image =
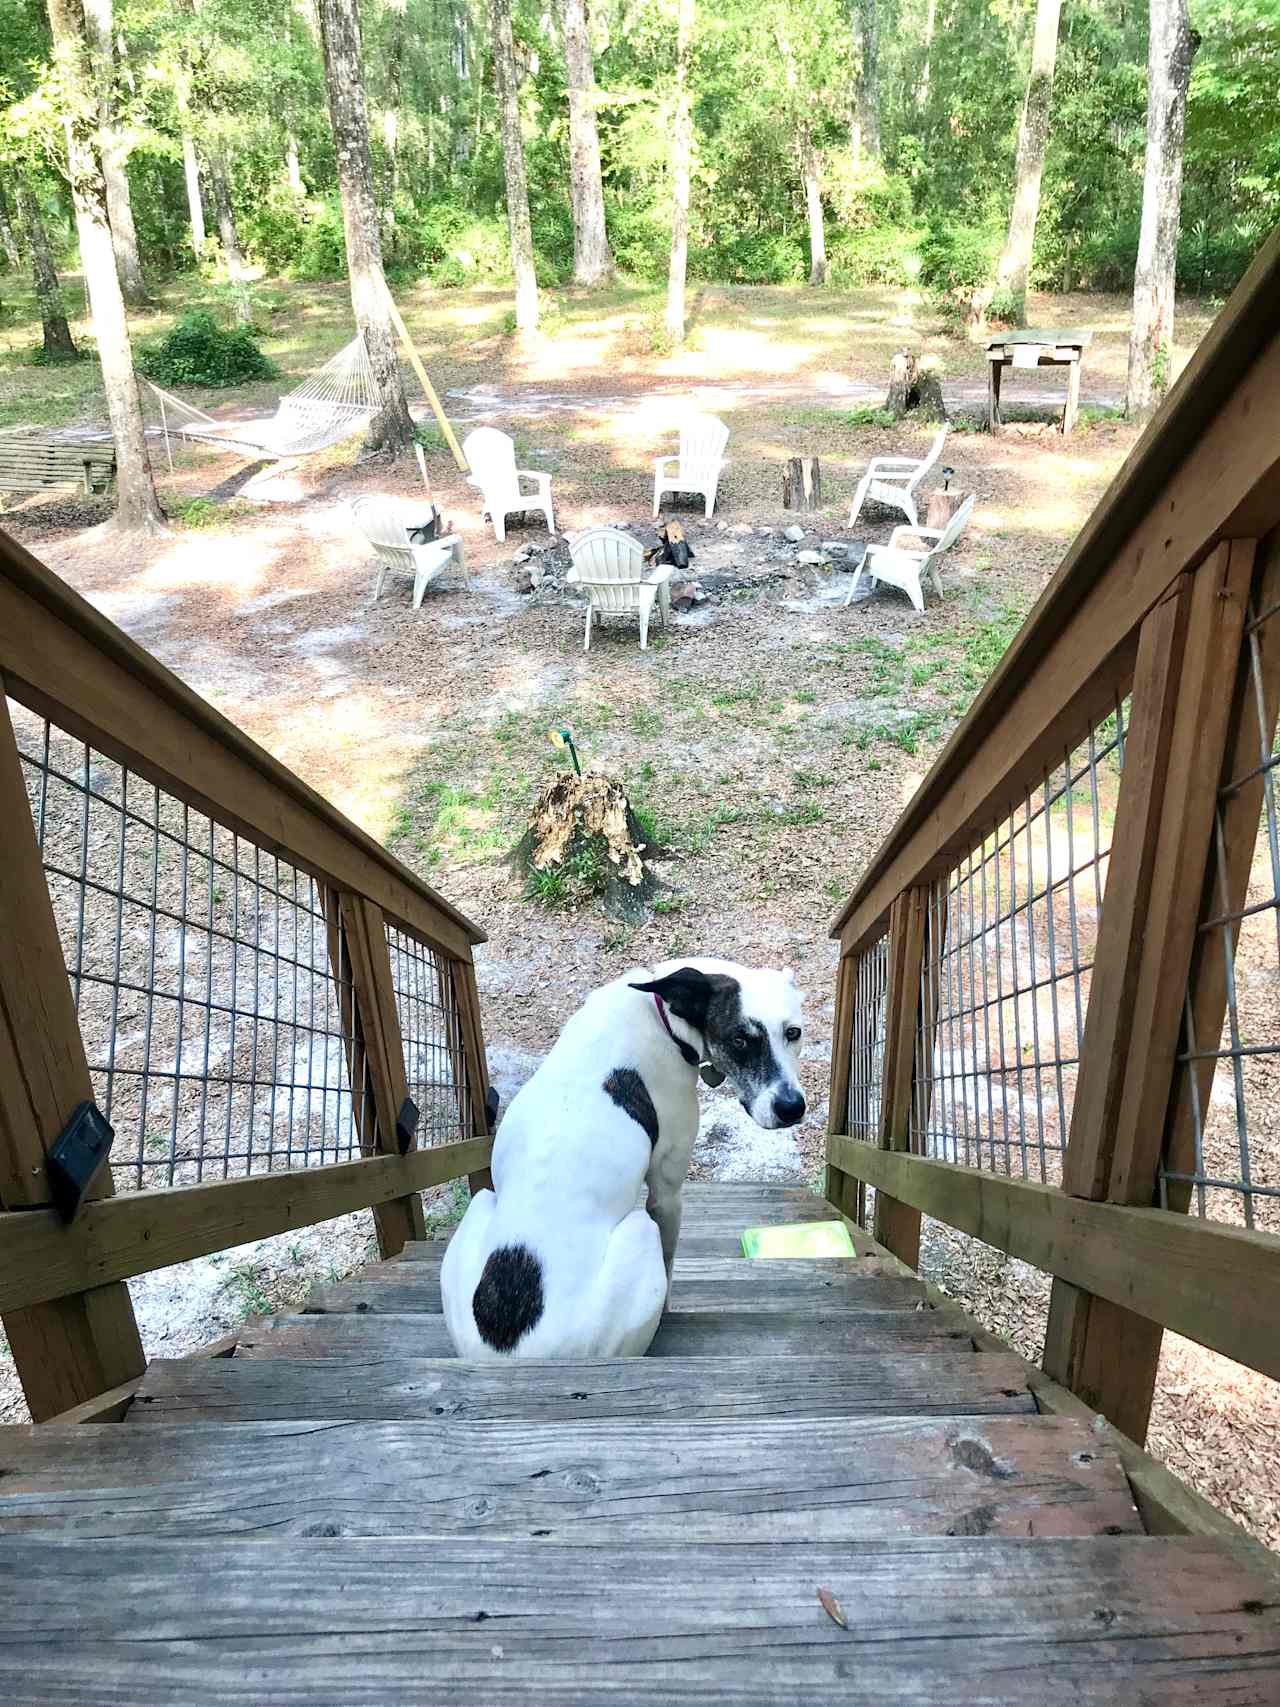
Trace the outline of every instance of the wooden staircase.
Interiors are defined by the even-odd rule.
[[[746,1262],[735,1253],[745,1225],[835,1216],[830,1205],[799,1187],[690,1186],[672,1301],[649,1358],[580,1364],[464,1364],[452,1359],[440,1312],[438,1241],[316,1292],[307,1312],[247,1324],[231,1357],[152,1362],[122,1423],[5,1429],[0,1435],[0,1699],[10,1703],[529,1702],[1107,1703],[1280,1702],[1280,1590],[1257,1552],[1225,1539],[1146,1535],[1120,1456],[1102,1434],[1077,1417],[1041,1415],[1021,1359],[979,1346],[967,1317],[932,1303],[920,1281],[855,1227],[857,1256],[844,1262]]]

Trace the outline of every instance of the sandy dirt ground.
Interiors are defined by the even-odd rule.
[[[858,313],[834,299],[736,291],[704,294],[697,347],[680,358],[654,358],[625,303],[616,326],[567,332],[520,356],[490,330],[495,306],[479,291],[436,323],[428,303],[418,321],[459,422],[512,418],[521,465],[550,471],[561,532],[616,521],[647,539],[652,457],[673,448],[672,424],[683,400],[716,407],[732,430],[716,521],[681,508],[706,596],[641,653],[633,626],[606,623],[583,653],[581,607],[549,576],[534,594],[517,592],[518,576],[549,543],[545,528],[517,520],[500,547],[442,447],[427,457],[433,492],[466,542],[471,586],[445,577],[415,613],[406,580],[373,599],[374,564],[352,528],[347,503],[367,491],[422,498],[417,471],[358,462],[347,447],[296,473],[259,474],[248,491],[230,462],[184,452],[164,495],[189,520],[152,541],[125,540],[96,525],[93,505],[29,502],[4,521],[91,602],[485,926],[478,972],[494,1079],[508,1100],[587,991],[631,966],[698,951],[793,969],[807,995],[803,1071],[810,1112],[794,1133],[761,1133],[724,1094],[705,1093],[696,1177],[820,1179],[836,953],[827,924],[1135,440],[1123,423],[1094,418],[1076,435],[953,432],[942,460],[977,501],[970,528],[944,563],[944,596],[919,616],[891,589],[846,607],[853,539],[884,540],[897,518],[880,511],[847,528],[848,499],[868,455],[922,451],[929,430],[850,424],[849,408],[879,394],[888,355],[917,310],[867,293]],[[659,909],[639,926],[533,903],[507,861],[539,787],[564,763],[546,731],[570,726],[585,761],[621,777],[667,847]],[[1166,1347],[1151,1447],[1265,1538],[1280,1541],[1277,1387],[1171,1338]],[[349,1272],[372,1252],[370,1218],[359,1215],[131,1283],[149,1352],[176,1354],[259,1310],[298,1304],[312,1280]],[[924,1270],[1030,1355],[1038,1353],[1048,1295],[1045,1277],[941,1227],[927,1228]],[[1104,404],[1123,380],[1123,312],[1115,303],[1046,304],[1056,323],[1102,326],[1085,398]],[[821,456],[825,505],[797,544],[784,539],[780,463],[794,453]],[[948,401],[975,408],[983,387],[982,352],[928,329],[919,341],[945,350]],[[0,1365],[0,1416],[22,1415],[11,1366]],[[440,1192],[429,1207],[442,1226],[460,1209],[458,1193]],[[240,494],[190,512],[190,500],[230,486]]]

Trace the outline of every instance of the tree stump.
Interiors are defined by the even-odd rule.
[[[925,526],[930,529],[944,530],[967,497],[966,493],[950,490],[944,491],[940,489],[932,493],[928,502]]]
[[[914,406],[913,397],[917,384],[918,369],[917,358],[906,350],[901,350],[894,355],[891,362],[888,392],[884,407],[898,420]]]
[[[821,508],[821,489],[820,460],[816,457],[791,457],[784,468],[783,501],[785,509],[812,511]]]
[[[659,886],[650,864],[666,851],[654,843],[636,818],[621,783],[590,769],[582,775],[560,774],[541,790],[527,829],[510,856],[513,869],[526,880],[528,894],[549,906],[579,907],[598,901],[609,916],[634,925],[648,917],[648,905]]]
[[[891,360],[888,390],[884,406],[898,421],[908,412],[919,412],[925,419],[943,421],[947,418],[941,388],[936,358],[930,357],[920,358],[906,350],[899,350]]]

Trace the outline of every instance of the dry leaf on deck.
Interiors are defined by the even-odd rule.
[[[848,1630],[848,1623],[840,1603],[826,1587],[819,1587],[817,1591],[818,1598],[822,1606],[830,1618],[842,1629]]]

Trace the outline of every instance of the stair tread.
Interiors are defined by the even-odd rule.
[[[347,1356],[307,1356],[301,1347],[274,1352],[268,1332],[264,1345],[230,1359],[152,1360],[128,1415],[128,1425],[174,1420],[283,1420],[291,1418],[417,1419],[433,1413],[470,1420],[552,1421],[620,1417],[728,1420],[773,1417],[1028,1414],[1036,1410],[1019,1360],[1011,1354],[938,1351],[810,1357],[801,1355],[601,1360],[581,1363],[468,1364],[452,1358],[423,1358],[349,1343]]]
[[[282,1539],[265,1556],[261,1542],[219,1537],[107,1541],[20,1536],[0,1540],[0,1696],[20,1707],[110,1700],[210,1706],[278,1701],[471,1704],[497,1699],[559,1707],[610,1698],[648,1703],[732,1701],[752,1707],[808,1699],[843,1707],[928,1707],[1032,1701],[1057,1707],[1124,1702],[1270,1704],[1280,1688],[1280,1612],[1273,1582],[1233,1545],[1188,1537],[1023,1541],[925,1538],[861,1543],[655,1546],[567,1545],[550,1541]],[[818,1599],[819,1587],[843,1610],[849,1628],[839,1627]]]
[[[1143,1532],[1119,1458],[1075,1419],[1035,1416],[952,1419],[778,1419],[693,1423],[672,1418],[553,1423],[463,1422],[427,1416],[415,1421],[359,1421],[324,1430],[308,1419],[238,1424],[70,1425],[17,1428],[0,1443],[0,1535],[31,1530],[121,1535],[310,1534],[318,1523],[341,1535],[480,1534],[522,1536],[545,1528],[565,1540],[573,1527],[587,1525],[593,1542],[611,1533],[622,1546],[638,1541],[874,1538],[886,1534],[1094,1535]]]

